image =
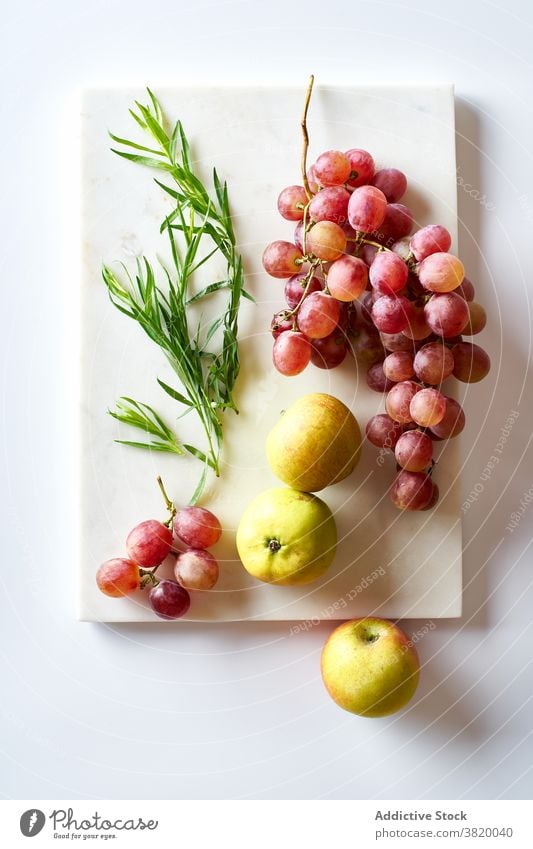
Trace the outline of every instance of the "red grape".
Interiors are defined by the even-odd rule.
[[[392,294],[400,291],[404,288],[407,281],[408,273],[407,264],[395,253],[382,251],[377,254],[370,267],[369,278],[372,285],[378,292],[385,294]]]
[[[442,252],[432,254],[423,260],[419,265],[418,274],[420,282],[426,289],[432,292],[442,293],[449,292],[457,288],[461,283],[464,277],[464,266],[458,258],[451,254]]]
[[[458,435],[464,429],[465,423],[465,414],[460,404],[455,399],[445,396],[446,404],[446,408],[443,419],[437,424],[430,427],[430,435],[434,435],[440,439],[447,439]]]
[[[414,370],[418,379],[425,384],[438,385],[444,381],[453,371],[454,365],[454,360],[452,352],[446,346],[439,342],[430,342],[421,347],[417,353],[414,360]]]
[[[328,289],[332,296],[338,300],[345,302],[349,302],[358,298],[365,289],[368,281],[368,268],[362,259],[351,256],[344,256],[333,262],[329,270],[327,280]]]
[[[348,188],[353,189],[369,182],[374,174],[375,166],[374,161],[371,155],[368,151],[360,149],[351,149],[345,152],[350,164],[351,174],[347,184]]]
[[[483,330],[486,325],[487,319],[486,312],[482,305],[475,302],[469,302],[468,306],[469,312],[469,320],[463,331],[466,336],[475,335]]]
[[[411,472],[403,470],[396,477],[390,489],[390,496],[395,506],[399,508],[413,511],[425,509],[431,501],[433,496],[433,484],[430,476],[421,472]]]
[[[129,594],[139,588],[140,584],[140,578],[139,565],[132,560],[124,558],[114,558],[103,563],[99,568],[96,575],[96,579],[97,585],[100,591],[108,596],[115,598],[121,597]]]
[[[330,221],[320,221],[311,228],[307,236],[306,245],[307,251],[313,254],[320,259],[329,262],[334,261],[340,257],[344,253],[346,246],[346,235],[340,226]]]
[[[402,433],[402,425],[392,419],[386,414],[376,414],[368,422],[366,428],[366,435],[369,441],[378,448],[388,448],[393,450],[398,440]]]
[[[219,576],[219,568],[217,560],[208,551],[198,548],[192,548],[180,554],[177,558],[174,569],[174,574],[176,579],[181,586],[188,590],[209,590],[213,588],[217,581]]]
[[[412,304],[403,295],[383,295],[374,302],[372,309],[372,316],[375,326],[382,332],[394,334],[399,333],[408,325],[410,317],[412,313]]]
[[[310,342],[303,333],[295,331],[284,331],[275,339],[273,350],[273,362],[276,369],[282,374],[286,376],[294,376],[302,372],[306,367],[310,361],[311,349]]]
[[[420,509],[425,511],[431,509],[437,505],[439,498],[439,488],[437,484],[432,480],[432,486],[433,486],[431,498],[427,505]]]
[[[278,198],[277,204],[278,210],[283,218],[293,221],[298,221],[303,219],[304,213],[304,208],[308,202],[307,196],[304,187],[299,185],[294,185],[283,189]]]
[[[386,198],[380,190],[372,186],[365,186],[355,189],[350,198],[348,209],[348,217],[350,224],[355,230],[367,233],[378,230],[385,217],[387,205]]]
[[[209,548],[218,542],[222,533],[221,524],[217,517],[209,510],[195,506],[190,506],[180,509],[174,519],[174,531],[177,537],[188,546],[197,549]]]
[[[407,327],[402,330],[402,334],[406,336],[410,340],[419,341],[424,339],[431,335],[432,332],[430,327],[428,326],[425,315],[424,308],[414,305]]]
[[[321,339],[331,334],[335,329],[338,323],[340,316],[340,303],[328,294],[321,292],[315,292],[306,297],[298,313],[298,325],[300,330],[310,339]]]
[[[130,558],[141,566],[149,568],[159,565],[169,553],[172,545],[172,531],[165,525],[155,519],[143,521],[130,532],[126,540],[126,548]]]
[[[331,150],[323,153],[319,156],[314,165],[314,174],[319,184],[326,187],[341,185],[347,181],[350,176],[352,170],[349,158],[345,154],[340,151]]]
[[[370,267],[374,260],[376,256],[381,249],[375,245],[363,244],[360,249],[361,257],[366,264]]]
[[[385,404],[388,415],[395,421],[405,424],[412,422],[413,418],[410,411],[410,404],[414,397],[421,391],[421,387],[416,383],[412,381],[402,381],[391,388],[386,399]]]
[[[413,224],[413,215],[410,209],[404,205],[399,203],[389,203],[382,223],[379,228],[379,240],[383,243],[390,247],[399,240],[405,237],[411,232]]]
[[[262,259],[263,267],[268,274],[276,278],[286,278],[298,272],[301,264],[302,256],[301,250],[294,244],[286,241],[278,240],[271,243],[265,248]]]
[[[389,203],[396,203],[404,195],[407,188],[407,179],[404,173],[395,168],[386,168],[377,171],[372,179],[372,184],[381,190]]]
[[[405,351],[412,354],[414,357],[415,351],[415,347],[414,342],[405,335],[403,331],[401,332],[392,334],[383,332],[380,334],[383,345],[388,352]]]
[[[384,372],[382,363],[376,363],[369,368],[366,375],[367,385],[374,391],[381,393],[389,391],[394,385],[393,381],[387,378]]]
[[[345,359],[348,348],[346,336],[341,328],[337,327],[335,331],[329,335],[321,339],[312,340],[311,349],[311,362],[317,367],[325,369],[335,368]]]
[[[276,339],[280,334],[293,328],[293,318],[289,315],[288,311],[284,310],[279,312],[274,315],[271,324],[271,328],[272,336]]]
[[[385,353],[382,342],[377,332],[369,327],[361,327],[355,332],[352,347],[355,355],[359,361],[368,366],[372,365],[383,360]]]
[[[454,292],[433,295],[424,307],[425,316],[427,323],[433,332],[444,337],[452,337],[460,334],[468,322],[469,314],[467,302]]]
[[[311,165],[307,171],[307,179],[310,190],[312,194],[316,194],[320,188],[316,179],[315,170],[314,165]]]
[[[467,342],[462,342],[453,346],[452,351],[454,362],[454,368],[453,373],[456,378],[463,382],[470,383],[480,382],[488,373],[490,369],[490,358],[486,351],[476,344]]]
[[[190,606],[190,596],[186,589],[174,581],[166,580],[161,580],[158,584],[150,590],[149,597],[150,604],[154,612],[161,618],[167,620],[171,620],[179,618],[186,614]]]
[[[464,277],[462,282],[458,288],[454,291],[459,295],[469,302],[473,301],[475,294],[475,290],[473,285],[469,278]]]
[[[294,309],[299,305],[307,285],[308,275],[304,273],[293,276],[286,281],[284,292],[286,301],[290,309]],[[307,291],[308,294],[322,290],[323,285],[318,277],[314,276],[310,279]]]
[[[424,388],[415,394],[411,401],[409,410],[412,420],[422,427],[431,427],[437,425],[444,417],[446,409],[446,399],[444,395],[435,388]]]
[[[328,220],[343,226],[347,221],[347,217],[348,205],[350,194],[343,186],[333,186],[322,190],[315,195],[310,204],[309,209],[309,213],[312,220],[316,222],[324,220]]]
[[[411,250],[415,258],[420,262],[432,254],[440,252],[447,252],[451,245],[451,237],[449,232],[442,225],[427,225],[416,232],[412,237],[410,243]]]
[[[419,430],[410,430],[402,434],[398,440],[395,449],[395,455],[397,463],[406,471],[419,472],[423,471],[428,468],[431,462],[433,453],[433,446],[431,438],[426,434]]]
[[[410,352],[402,351],[397,351],[389,354],[384,361],[383,366],[383,370],[386,377],[391,381],[395,383],[401,382],[409,379],[414,376],[413,357]]]
[[[294,235],[294,244],[303,252],[304,247],[303,245],[304,225],[304,221],[299,221],[295,228]]]

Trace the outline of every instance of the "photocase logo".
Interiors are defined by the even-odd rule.
[[[38,809],[29,809],[23,813],[20,819],[20,829],[23,835],[27,837],[33,837],[40,833],[45,824],[46,818],[44,813]]]

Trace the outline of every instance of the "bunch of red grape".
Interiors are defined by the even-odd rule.
[[[126,539],[127,558],[114,558],[103,563],[97,571],[96,582],[101,592],[113,598],[126,596],[139,589],[149,588],[149,603],[155,614],[166,620],[178,619],[187,613],[190,605],[190,590],[211,590],[218,580],[219,568],[217,561],[207,549],[219,542],[222,531],[220,523],[216,516],[208,510],[194,506],[182,508],[178,511],[166,495],[159,480],[171,518],[166,523],[151,519],[142,522],[131,531]],[[155,574],[158,568],[172,551],[177,554],[173,569],[175,580],[158,579]],[[187,546],[186,550],[174,552],[173,544],[180,542]]]
[[[479,333],[487,322],[484,308],[474,301],[474,285],[465,277],[462,262],[449,252],[452,237],[442,225],[430,224],[410,235],[415,221],[410,208],[399,202],[407,189],[407,177],[395,167],[376,171],[372,155],[363,149],[352,149],[346,152],[329,150],[321,154],[306,174],[305,185],[288,186],[279,194],[278,209],[283,218],[297,222],[293,241],[275,241],[265,247],[262,266],[274,278],[285,278],[286,308],[275,314],[270,328],[274,337],[273,362],[279,372],[289,377],[301,373],[309,363],[328,369],[340,365],[350,349],[367,368],[368,387],[386,395],[386,411],[371,418],[365,431],[371,444],[394,451],[399,471],[390,490],[392,501],[400,509],[419,510],[431,508],[438,500],[438,489],[432,480],[433,442],[457,435],[464,428],[464,413],[458,402],[440,392],[441,383],[451,375],[468,384],[484,378],[490,369],[489,355],[480,347],[462,338]]]

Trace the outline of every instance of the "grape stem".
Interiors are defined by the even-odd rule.
[[[177,512],[177,509],[174,503],[170,500],[163,484],[162,480],[160,476],[157,477],[157,482],[161,491],[167,509],[170,515],[168,520],[164,523],[167,527],[171,528],[175,517]]]
[[[297,305],[291,310],[286,312],[286,318],[295,317],[307,295],[313,278],[313,274],[315,269],[319,263],[318,259],[312,261],[311,265],[307,273],[305,285],[303,289],[301,297]],[[293,329],[296,329],[296,322],[293,326]]]
[[[301,160],[302,179],[306,194],[308,199],[311,199],[312,193],[308,183],[306,162],[309,143],[309,137],[307,127],[307,115],[311,97],[314,81],[314,75],[311,75],[309,80],[301,123],[301,127],[303,139],[303,144]]]

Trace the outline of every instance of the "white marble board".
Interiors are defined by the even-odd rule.
[[[378,450],[365,443],[359,467],[347,480],[320,493],[335,513],[340,539],[334,564],[321,581],[303,588],[272,587],[250,579],[237,559],[233,535],[244,507],[261,490],[277,484],[266,463],[263,444],[268,431],[291,401],[308,392],[329,391],[349,405],[363,428],[369,417],[383,408],[381,397],[367,389],[364,376],[351,358],[331,373],[311,367],[297,378],[283,378],[271,366],[270,318],[283,304],[283,284],[264,275],[260,261],[264,244],[276,238],[292,238],[293,226],[278,216],[275,202],[280,188],[299,181],[300,139],[299,124],[304,88],[181,88],[156,89],[169,118],[182,118],[200,174],[207,180],[213,164],[228,182],[235,226],[246,269],[246,284],[257,300],[257,306],[244,302],[241,321],[241,371],[236,394],[241,415],[227,414],[224,421],[225,443],[221,479],[211,479],[202,503],[219,515],[224,527],[223,539],[214,550],[221,563],[222,578],[213,592],[194,594],[188,619],[205,621],[341,619],[373,613],[389,617],[456,617],[461,615],[461,528],[458,487],[460,439],[447,445],[436,475],[443,498],[437,510],[415,514],[398,512],[390,503],[386,491],[395,471],[392,454],[380,465]],[[141,519],[165,516],[154,477],[161,473],[173,498],[186,504],[199,475],[199,461],[145,452],[115,444],[114,438],[137,438],[134,432],[117,424],[106,412],[122,394],[150,403],[170,421],[175,420],[175,403],[157,387],[156,376],[173,380],[160,352],[138,327],[110,305],[100,274],[101,262],[123,261],[131,268],[137,255],[166,256],[166,245],[157,228],[170,206],[149,170],[120,159],[109,151],[108,129],[121,136],[142,138],[127,111],[135,99],[146,100],[143,90],[107,89],[84,91],[82,103],[81,434],[81,543],[79,563],[79,618],[96,621],[154,621],[143,594],[117,601],[103,596],[95,587],[94,574],[101,561],[123,553],[126,533]],[[379,167],[396,166],[407,172],[410,187],[404,200],[412,209],[419,224],[441,222],[457,237],[456,185],[453,87],[447,86],[323,87],[316,85],[309,114],[310,160],[325,148],[363,147],[373,152]],[[191,415],[175,424],[183,440],[202,442]]]

